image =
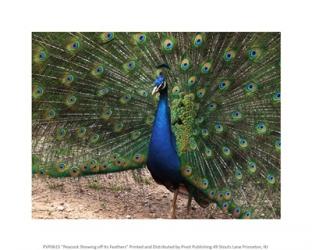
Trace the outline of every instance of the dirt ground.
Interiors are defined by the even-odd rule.
[[[119,219],[170,218],[170,205],[172,201],[173,194],[164,187],[155,183],[148,173],[144,172],[139,175],[131,173],[118,173],[106,175],[81,177],[82,178],[68,178],[58,179],[33,177],[32,184],[32,217],[36,219],[108,219],[114,218]],[[200,219],[207,218],[214,219],[229,218],[220,211],[213,208],[200,208],[193,199],[191,210],[188,216],[186,212],[187,197],[180,195],[177,202],[177,219]]]

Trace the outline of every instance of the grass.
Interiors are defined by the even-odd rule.
[[[149,178],[144,177],[136,174],[133,175],[133,179],[134,179],[136,183],[147,185],[150,185],[152,183]]]
[[[48,186],[49,189],[54,190],[64,191],[64,184],[62,183],[49,183]]]
[[[99,190],[101,190],[103,187],[95,180],[93,181],[89,181],[88,186],[90,189]]]
[[[113,183],[111,183],[109,189],[113,192],[117,192],[130,191],[131,189],[130,187],[126,187]]]

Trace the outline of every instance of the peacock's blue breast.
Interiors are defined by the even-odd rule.
[[[165,95],[160,97],[153,127],[152,132],[149,148],[147,164],[149,170],[156,181],[161,183],[167,186],[177,186],[181,183],[182,179],[180,172],[180,162],[175,146],[174,140],[174,136],[171,130],[171,126],[170,111],[168,104],[167,96]]]

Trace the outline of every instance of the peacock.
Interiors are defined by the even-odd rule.
[[[76,32],[32,32],[32,174],[38,176],[77,178],[84,175],[103,174],[147,168],[155,181],[173,192],[173,200],[171,206],[171,218],[176,218],[176,201],[178,195],[187,195],[187,213],[193,199],[202,207],[214,206],[232,218],[280,218],[280,156],[281,144],[280,121],[280,32]]]

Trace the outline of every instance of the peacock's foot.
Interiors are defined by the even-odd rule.
[[[189,215],[191,208],[192,196],[189,192],[188,198],[187,207],[187,217]]]
[[[176,214],[174,214],[172,213],[170,218],[173,219],[177,219],[177,218]]]
[[[176,215],[176,203],[179,190],[177,188],[174,192],[174,198],[173,196],[172,206],[171,219],[175,219],[177,218]]]

